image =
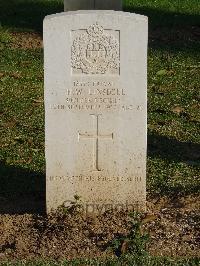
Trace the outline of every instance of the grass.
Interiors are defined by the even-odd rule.
[[[148,169],[150,190],[167,195],[175,193],[179,193],[188,194],[198,192],[199,186],[199,151],[200,145],[199,124],[200,120],[199,105],[200,94],[199,87],[199,56],[197,52],[196,44],[192,44],[195,45],[189,49],[185,48],[180,51],[175,50],[174,47],[166,47],[161,46],[161,49],[157,49],[153,45],[150,49],[149,54],[149,81],[148,98],[149,104],[148,113],[149,120],[148,124],[149,134],[149,146]]]
[[[165,26],[172,27],[179,25],[183,26],[196,25],[199,23],[200,7],[200,2],[196,0],[139,0],[141,1],[133,0],[124,0],[124,10],[142,14],[148,15],[150,22],[150,27],[161,27]]]
[[[152,30],[150,33],[148,67],[148,143],[148,193],[170,196],[177,194],[185,195],[197,193],[199,189],[199,154],[200,146],[199,125],[200,121],[199,106],[200,93],[199,88],[199,44],[193,35],[186,30],[179,31],[179,37],[175,36],[178,28],[174,27],[164,34]],[[62,10],[61,6],[59,1],[21,1],[1,3],[1,11],[5,12],[2,18],[2,23],[0,39],[1,43],[1,53],[0,57],[1,65],[0,71],[1,75],[1,92],[3,99],[0,109],[2,126],[1,139],[1,152],[0,156],[2,169],[1,188],[0,195],[7,198],[11,195],[20,193],[25,190],[31,192],[39,191],[42,193],[44,189],[44,174],[45,170],[44,147],[44,116],[43,93],[43,50],[39,48],[25,49],[12,48],[12,43],[17,42],[11,33],[17,29],[22,31],[28,28],[33,31],[40,27],[37,31],[41,31],[41,25],[42,21],[41,14]],[[132,0],[132,6],[125,4],[126,8],[136,7],[153,8],[159,13],[160,9],[164,9],[168,13],[172,12],[172,6],[166,1],[159,5],[156,1],[142,1],[138,4]],[[191,12],[198,1],[182,1],[185,13],[196,14],[198,10],[196,5],[195,12]],[[18,22],[14,21],[13,14],[23,5],[29,7],[26,11],[17,13]],[[32,15],[40,14],[36,21],[26,17],[29,9],[33,10]],[[4,11],[12,3],[12,10]],[[24,20],[24,26],[19,24],[20,20]]]
[[[119,259],[108,259],[104,260],[94,259],[86,259],[88,260],[79,259],[71,261],[56,262],[54,261],[43,261],[29,262],[7,263],[3,263],[2,266],[55,266],[74,266],[78,265],[97,266],[119,266],[123,265],[142,266],[199,266],[199,264],[200,260],[198,258],[190,259],[183,259],[177,258],[176,260],[162,257],[144,257],[142,258],[140,257],[125,256]]]
[[[150,19],[150,30],[148,68],[148,175],[147,183],[148,193],[155,197],[156,194],[170,197],[175,195],[181,196],[197,194],[200,188],[200,168],[200,113],[199,109],[200,91],[199,87],[200,77],[200,56],[199,52],[200,46],[198,42],[199,32],[199,24],[200,4],[199,0],[149,1],[151,0],[131,1],[126,0],[124,4],[124,10],[148,15]],[[0,161],[1,165],[0,198],[13,201],[24,193],[31,194],[44,194],[45,180],[44,135],[43,75],[43,52],[42,48],[31,47],[27,49],[13,47],[19,40],[11,32],[42,32],[42,20],[45,15],[63,11],[63,1],[51,0],[12,0],[0,2],[0,15],[1,19],[0,36],[0,89],[2,99],[0,109],[1,131],[1,142]],[[188,260],[181,262],[163,258],[144,258],[145,262],[135,262],[136,258],[125,258],[125,265],[129,259],[133,265],[199,265],[199,259]],[[112,260],[103,265],[118,265],[118,261]],[[57,265],[56,264],[35,264],[34,265]],[[31,265],[33,264],[15,264],[19,265]],[[90,265],[102,265],[100,264],[86,264]]]

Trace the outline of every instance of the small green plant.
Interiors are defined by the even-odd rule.
[[[4,45],[5,45],[11,42],[12,41],[12,37],[11,36],[7,30],[2,30],[1,25],[0,28],[0,48],[2,48],[3,50]]]
[[[141,227],[142,223],[141,222],[141,216],[138,212],[134,212],[130,214],[131,219],[130,224],[131,222],[131,228],[129,234],[126,236],[121,236],[114,239],[111,244],[112,249],[113,249],[117,256],[126,255],[124,254],[133,255],[137,255],[138,257],[142,256],[143,257],[148,255],[147,251],[146,250],[146,245],[149,240],[149,235],[145,233],[142,232]]]
[[[82,206],[81,197],[77,195],[74,195],[74,199],[73,201],[65,202],[59,207],[58,208],[59,211],[65,214],[69,212],[77,211],[79,212],[82,208]]]

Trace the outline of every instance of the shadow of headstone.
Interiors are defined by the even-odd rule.
[[[35,213],[43,213],[45,210],[45,174],[35,172],[18,167],[8,165],[1,161],[0,166],[0,213],[9,214]]]

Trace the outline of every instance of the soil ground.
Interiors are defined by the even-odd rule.
[[[62,212],[47,215],[35,215],[31,214],[17,215],[0,215],[0,261],[29,260],[39,258],[62,260],[62,259],[103,257],[110,256],[108,257],[116,256],[110,247],[112,241],[120,236],[125,236],[129,233],[131,226],[129,213],[125,212],[107,212],[99,216],[87,216],[77,211]],[[147,249],[151,255],[161,256],[194,257],[199,256],[200,240],[199,228],[200,216],[199,210],[200,204],[200,197],[189,196],[186,198],[175,198],[170,200],[166,198],[157,198],[149,199],[147,206],[147,213],[142,216],[141,221],[141,232],[149,233],[150,240],[147,245]]]

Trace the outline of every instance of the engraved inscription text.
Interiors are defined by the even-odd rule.
[[[102,114],[91,114],[91,115],[93,118],[93,120],[95,132],[94,134],[88,134],[78,133],[78,139],[85,138],[92,139],[94,140],[93,145],[93,170],[96,171],[101,171],[99,167],[99,140],[102,139],[113,139],[113,133],[106,135],[99,134],[99,116]]]

